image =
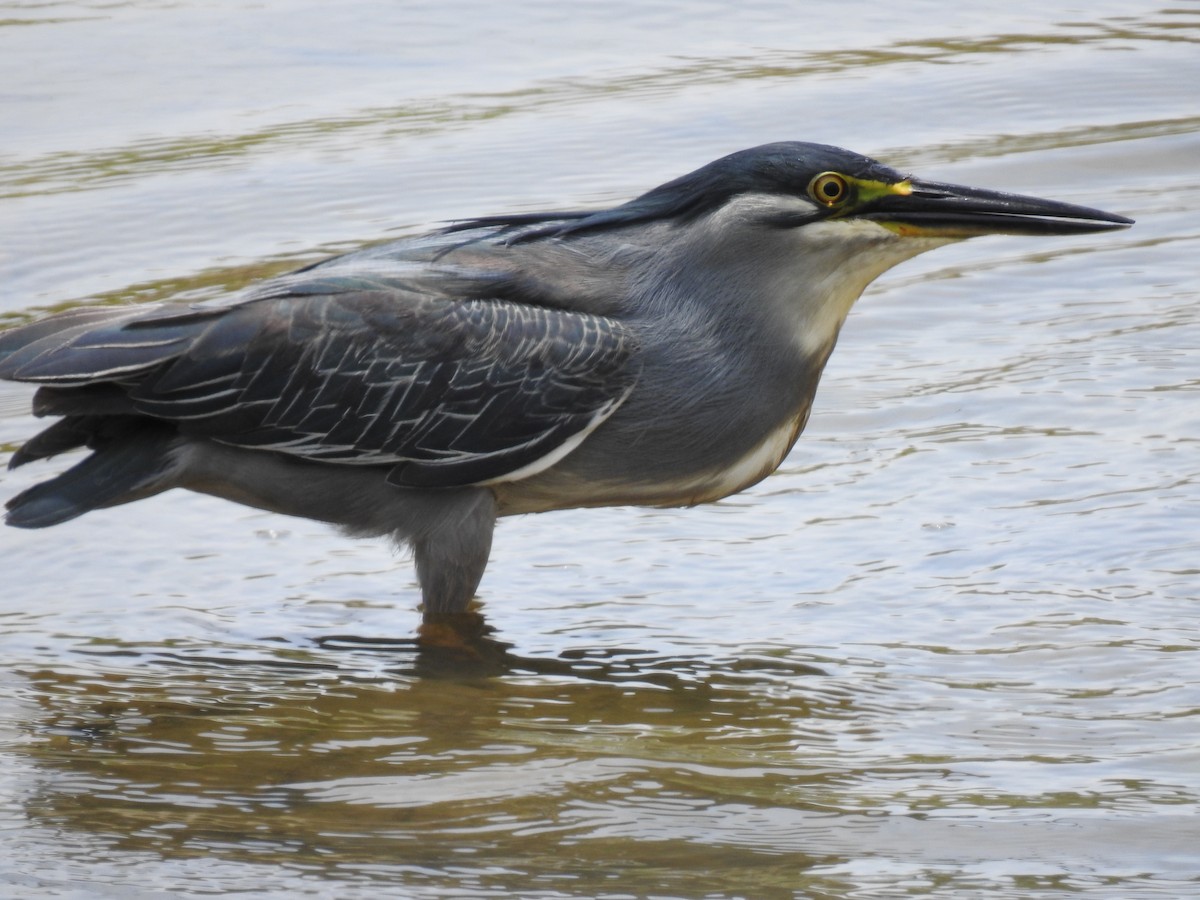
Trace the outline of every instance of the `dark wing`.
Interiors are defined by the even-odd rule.
[[[532,474],[564,456],[621,404],[637,378],[636,344],[623,325],[609,318],[493,300],[456,300],[379,284],[368,278],[312,275],[241,304],[222,308],[168,306],[80,311],[41,322],[0,335],[0,377],[49,385],[41,404],[43,412],[84,414],[90,407],[72,408],[72,395],[91,403],[102,396],[107,412],[121,407],[112,395],[121,394],[132,412],[176,423],[181,432],[235,445],[339,464],[394,466],[388,480],[410,486],[454,486]]]

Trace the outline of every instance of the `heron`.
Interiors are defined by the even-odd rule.
[[[0,378],[36,385],[32,413],[55,420],[12,454],[10,469],[85,447],[90,453],[64,471],[15,495],[7,504],[6,524],[25,529],[57,525],[89,512],[184,488],[264,510],[331,523],[352,536],[386,536],[412,552],[426,623],[467,611],[484,574],[498,517],[574,508],[618,506],[685,507],[719,500],[761,481],[782,463],[808,421],[819,380],[849,311],[869,283],[891,267],[929,250],[978,235],[1077,235],[1126,228],[1130,218],[1065,202],[925,180],[839,147],[780,141],[735,152],[609,209],[484,216],[331,258],[214,301],[79,306],[0,334]]]

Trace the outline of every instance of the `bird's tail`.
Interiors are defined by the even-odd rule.
[[[141,417],[102,417],[68,416],[32,439],[11,459],[10,468],[85,443],[95,451],[77,464],[53,479],[35,485],[7,501],[7,525],[23,528],[42,528],[65,522],[92,510],[121,504],[153,495],[173,485],[174,452],[179,437],[173,428]]]

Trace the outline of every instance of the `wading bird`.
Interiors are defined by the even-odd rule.
[[[269,511],[330,522],[355,535],[387,535],[413,551],[427,622],[466,610],[485,570],[497,516],[609,505],[688,506],[717,500],[751,486],[778,468],[805,425],[821,373],[850,307],[873,279],[905,259],[955,241],[984,234],[1071,235],[1130,226],[1120,215],[1054,201],[920,180],[843,149],[788,141],[736,152],[609,210],[490,216],[337,257],[268,281],[220,303],[80,307],[0,334],[0,378],[37,384],[33,412],[58,419],[12,455],[10,468],[85,446],[92,452],[71,468],[8,501],[7,524],[36,529],[182,486]]]

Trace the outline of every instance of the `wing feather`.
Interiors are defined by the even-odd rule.
[[[182,432],[238,446],[338,464],[391,466],[390,482],[428,487],[472,484],[531,474],[561,458],[618,408],[638,378],[639,349],[629,329],[614,318],[479,293],[505,280],[486,272],[436,270],[416,259],[393,264],[370,250],[344,274],[335,264],[268,282],[239,302],[215,306],[178,304],[74,310],[0,334],[0,377],[44,384],[55,400],[46,413],[77,406],[70,397],[103,390],[125,397],[129,411],[176,423]]]
[[[375,292],[277,298],[234,309],[212,324],[169,364],[142,379],[129,393],[136,407],[144,413],[180,422],[183,430],[231,444],[342,464],[394,466],[390,480],[401,485],[446,486],[494,480],[518,470],[536,471],[535,464],[576,435],[594,428],[618,406],[636,380],[636,344],[618,322],[589,315],[482,300],[459,302]]]

